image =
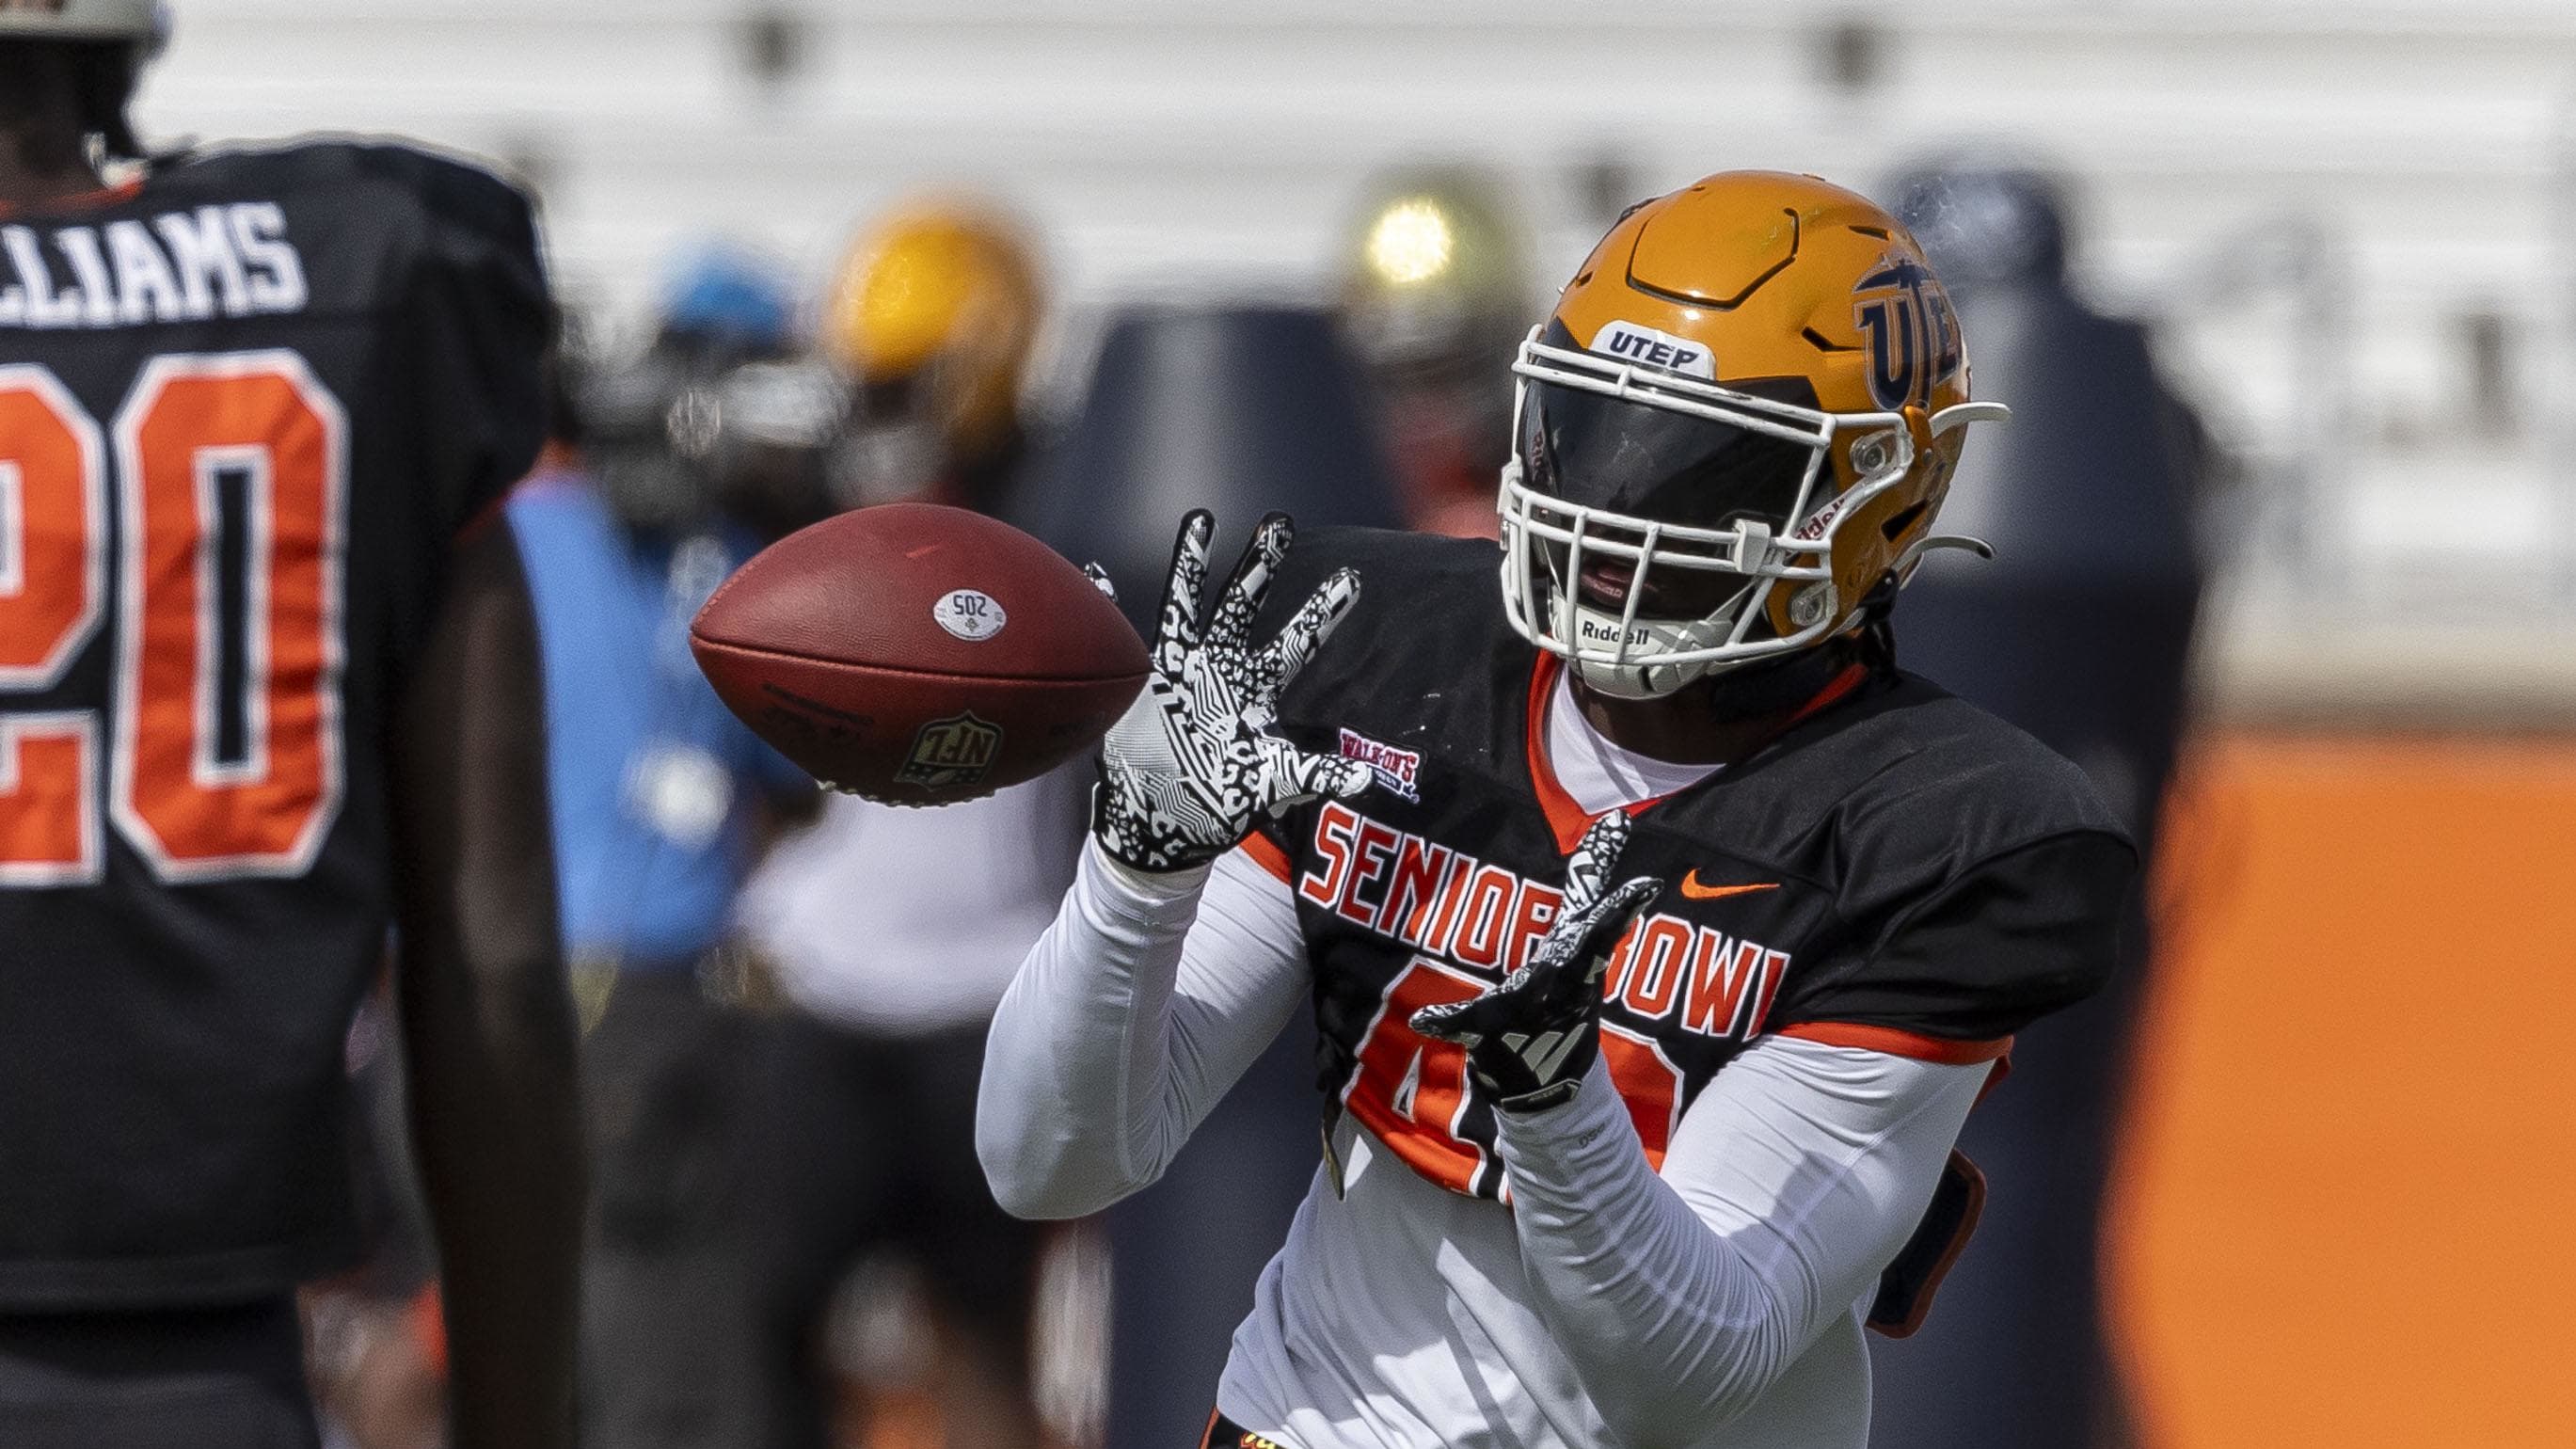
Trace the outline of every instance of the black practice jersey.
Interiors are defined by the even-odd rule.
[[[354,1246],[343,1057],[351,1012],[386,952],[392,895],[385,740],[394,702],[426,637],[455,536],[527,468],[543,431],[541,360],[552,322],[526,201],[489,174],[397,146],[317,144],[178,160],[135,186],[44,215],[0,215],[0,1311],[207,1302],[271,1293],[343,1262]]]
[[[1913,676],[1855,669],[1757,755],[1688,789],[1633,809],[1632,838],[1610,879],[1654,875],[1666,885],[1619,946],[1604,979],[1601,1054],[1655,1163],[1697,1092],[1753,1039],[1773,1032],[1963,1063],[2001,1056],[2014,1031],[2093,992],[2113,964],[2136,855],[2079,770],[2017,730]],[[1566,859],[1590,821],[1557,784],[1545,757],[1546,706],[1561,664],[1513,634],[1502,617],[1493,544],[1366,531],[1320,530],[1301,535],[1272,595],[1274,620],[1337,566],[1359,570],[1362,600],[1284,698],[1280,730],[1301,747],[1366,760],[1378,782],[1358,800],[1315,802],[1289,812],[1249,847],[1294,889],[1312,971],[1329,1111],[1348,1113],[1424,1177],[1455,1191],[1492,1198],[1503,1189],[1490,1106],[1477,1098],[1461,1047],[1418,1036],[1407,1023],[1420,1006],[1470,998],[1507,973],[1556,915]]]

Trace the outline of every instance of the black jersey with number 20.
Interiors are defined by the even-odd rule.
[[[1633,833],[1612,877],[1655,876],[1666,886],[1619,945],[1604,979],[1601,1055],[1655,1164],[1698,1092],[1754,1039],[1774,1033],[1964,1064],[2002,1056],[2014,1031],[2096,989],[2112,966],[2136,857],[2077,769],[2012,727],[1912,676],[1855,670],[1756,755],[1681,792],[1632,809]],[[1545,717],[1560,666],[1507,629],[1497,595],[1491,543],[1320,529],[1300,537],[1270,604],[1288,608],[1334,567],[1358,569],[1363,599],[1283,701],[1281,731],[1300,746],[1369,762],[1377,785],[1355,801],[1315,801],[1288,813],[1248,848],[1294,889],[1312,972],[1330,1114],[1346,1113],[1425,1179],[1460,1193],[1492,1198],[1506,1191],[1490,1105],[1479,1098],[1461,1048],[1414,1033],[1407,1021],[1421,1006],[1470,998],[1510,971],[1557,913],[1566,859],[1590,821],[1558,783],[1546,757]]]
[[[427,632],[455,536],[527,468],[543,428],[541,365],[551,321],[528,208],[518,193],[482,172],[399,147],[329,144],[211,155],[160,166],[140,184],[39,215],[0,215],[0,1311],[210,1302],[269,1294],[343,1261],[353,1245],[343,1054],[351,1012],[386,950],[392,894],[384,739],[393,705]]]

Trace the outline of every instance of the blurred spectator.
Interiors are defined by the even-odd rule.
[[[802,457],[813,480],[833,413],[830,397],[796,396],[789,290],[745,257],[716,252],[679,273],[650,348],[578,382],[581,466],[543,471],[520,487],[506,509],[527,566],[538,622],[550,723],[549,782],[561,880],[562,928],[586,1027],[582,1068],[596,1199],[584,1288],[583,1431],[586,1442],[617,1446],[738,1445],[742,1372],[722,1347],[749,1337],[737,1247],[734,1136],[748,1021],[723,998],[739,993],[720,967],[736,894],[773,812],[811,809],[812,784],[739,725],[700,676],[686,646],[687,624],[705,598],[762,540],[726,504],[742,497],[789,516],[777,460]]]
[[[863,1420],[936,1423],[948,1446],[1021,1445],[1043,1440],[1032,1396],[1031,1316],[1046,1229],[1007,1217],[993,1201],[973,1151],[974,1101],[987,1023],[1018,962],[1050,921],[1074,870],[1090,770],[1086,762],[974,803],[906,810],[835,795],[811,830],[782,842],[745,892],[742,924],[774,971],[787,1005],[757,1078],[752,1177],[767,1424],[739,1443],[811,1449],[825,1443],[832,1396],[822,1345],[835,1288],[859,1265],[898,1259],[909,1273],[869,1273],[867,1283],[913,1282],[930,1328],[911,1383],[875,1383]],[[831,458],[832,494],[845,507],[917,499],[988,510],[1011,489],[1031,450],[1019,413],[1021,379],[1041,315],[1036,269],[1020,234],[983,205],[947,203],[911,207],[865,233],[850,252],[825,315],[824,346],[849,374],[850,426]]]
[[[2143,327],[2092,309],[2070,286],[2067,210],[2058,182],[2030,168],[1959,166],[1918,171],[1895,187],[1895,207],[1948,285],[1970,350],[1978,395],[2010,404],[2012,423],[1980,437],[1954,481],[1942,524],[1996,545],[1994,562],[1936,555],[1904,597],[1896,628],[1903,663],[2023,727],[2085,768],[2149,858],[2183,720],[2185,674],[2202,575],[2191,519],[2213,459],[2199,423],[2159,377]],[[1917,1338],[1874,1344],[1879,1383],[1873,1442],[1908,1449],[2128,1444],[2133,1434],[2105,1336],[2098,1279],[2100,1214],[2148,951],[2142,911],[2124,969],[2108,990],[2017,1043],[2010,1080],[1972,1115],[1960,1144],[1993,1182],[1982,1225]]]
[[[1536,317],[1525,245],[1499,178],[1471,167],[1448,167],[1402,173],[1380,180],[1346,243],[1338,301],[1344,334],[1367,370],[1389,448],[1400,474],[1406,518],[1417,529],[1467,536],[1494,536],[1496,480],[1508,450],[1512,399],[1508,362]]]
[[[734,542],[777,537],[833,512],[827,481],[827,450],[843,418],[844,401],[830,367],[800,354],[794,302],[774,264],[748,253],[718,247],[695,257],[676,273],[668,288],[657,332],[642,356],[598,367],[577,385],[577,405],[589,437],[594,490],[621,526],[638,537],[671,541],[732,532]]]

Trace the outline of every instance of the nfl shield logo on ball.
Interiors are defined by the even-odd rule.
[[[918,732],[907,760],[897,773],[895,782],[934,791],[971,785],[986,775],[1003,739],[1002,729],[969,713],[928,723]]]
[[[978,642],[991,638],[1002,630],[1007,621],[1007,615],[999,602],[980,590],[960,589],[945,593],[933,606],[934,620],[947,632],[961,639]]]

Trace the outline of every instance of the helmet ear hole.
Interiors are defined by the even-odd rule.
[[[1929,507],[1928,501],[1917,501],[1894,514],[1881,525],[1882,534],[1891,544],[1908,532],[1925,515]]]

